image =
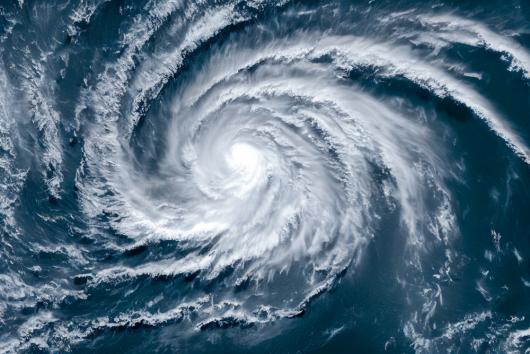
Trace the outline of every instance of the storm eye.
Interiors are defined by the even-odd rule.
[[[259,156],[259,152],[253,147],[249,144],[240,142],[237,142],[230,147],[228,155],[226,158],[228,165],[233,169],[241,173],[250,174],[257,169],[258,165]]]

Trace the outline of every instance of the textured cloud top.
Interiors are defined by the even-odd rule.
[[[529,291],[530,123],[530,18],[528,6],[515,1],[514,6],[399,2],[169,1],[81,1],[21,2],[0,6],[0,216],[2,232],[0,258],[0,352],[80,352],[88,351],[168,352],[271,351],[282,347],[287,352],[374,352],[521,351],[528,347],[528,304],[520,301]]]

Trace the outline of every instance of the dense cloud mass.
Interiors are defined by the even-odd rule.
[[[343,353],[390,352],[523,352],[530,347],[530,267],[530,5],[524,1],[470,2],[358,1],[84,0],[20,1],[0,5],[0,352],[128,352],[135,353],[302,352]]]

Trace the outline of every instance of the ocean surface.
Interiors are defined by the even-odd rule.
[[[368,1],[170,0],[0,0],[0,353],[528,353],[530,349],[530,2],[526,0],[456,1],[372,0]]]

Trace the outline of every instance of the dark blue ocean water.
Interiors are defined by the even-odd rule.
[[[60,1],[0,0],[0,353],[9,353],[474,353],[527,352],[530,348],[530,1],[366,1],[76,0]]]

